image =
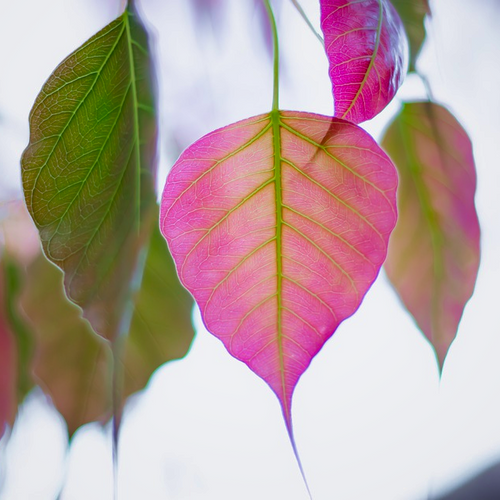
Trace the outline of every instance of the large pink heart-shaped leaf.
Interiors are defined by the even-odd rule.
[[[217,130],[198,140],[181,155],[168,176],[162,199],[160,226],[174,258],[181,281],[197,300],[206,328],[222,341],[230,353],[266,381],[279,398],[292,442],[291,403],[294,386],[313,358],[342,321],[356,311],[385,259],[388,239],[396,220],[396,171],[390,160],[369,135],[354,124],[338,119],[308,113],[274,111]]]
[[[405,305],[436,350],[440,366],[456,333],[463,310],[474,289],[479,263],[479,226],[474,203],[476,176],[471,144],[466,133],[454,117],[444,107],[428,102],[406,103],[389,128],[382,143],[397,165],[401,181],[398,198],[400,217],[392,238],[385,268],[388,276]]]
[[[332,83],[335,103],[335,116],[357,123],[373,118],[391,101],[403,81],[406,70],[405,54],[407,49],[403,24],[394,8],[388,0],[320,0],[321,8],[321,27],[324,34],[325,48],[330,65],[329,72]]]

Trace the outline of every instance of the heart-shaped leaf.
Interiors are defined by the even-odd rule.
[[[367,133],[352,123],[309,113],[274,111],[226,127],[206,135],[187,149],[173,167],[167,179],[162,200],[160,226],[174,258],[181,281],[195,297],[207,329],[222,341],[230,353],[266,381],[279,398],[291,437],[291,401],[294,387],[314,356],[343,320],[355,312],[378,273],[386,254],[387,242],[396,220],[396,172],[390,160]]]
[[[386,107],[396,93],[404,78],[406,69],[405,59],[406,43],[403,25],[396,11],[388,0],[320,0],[321,10],[321,27],[324,34],[325,49],[329,62],[329,74],[332,82],[335,105],[335,116],[357,123],[371,119]]]
[[[95,421],[106,422],[110,417],[112,407],[110,397],[112,353],[108,343],[94,333],[87,321],[82,318],[80,309],[67,300],[63,288],[61,272],[41,255],[27,268],[27,281],[21,304],[32,324],[37,340],[37,354],[34,364],[34,373],[42,387],[50,396],[54,404],[65,420],[70,437],[82,425]],[[132,394],[144,388],[153,372],[161,365],[171,360],[182,358],[189,349],[194,333],[191,322],[192,297],[181,287],[176,274],[174,264],[158,228],[154,229],[151,239],[141,285],[137,295],[129,334],[126,339],[121,361],[124,373],[122,398],[124,402]]]
[[[474,203],[476,176],[471,143],[466,133],[454,117],[442,106],[428,102],[407,103],[386,132],[382,144],[396,164],[400,175],[400,185],[398,197],[399,220],[392,237],[385,267],[388,276],[405,305],[436,350],[440,366],[456,333],[463,310],[474,289],[479,262],[479,226]]]
[[[410,49],[409,70],[411,72],[415,71],[415,64],[419,53],[426,36],[424,21],[426,16],[431,14],[429,0],[392,0],[392,2],[402,20],[409,42]]]
[[[123,14],[90,39],[60,64],[42,88],[30,114],[30,142],[22,157],[22,177],[27,206],[39,230],[44,250],[49,259],[65,272],[65,287],[68,297],[81,307],[97,333],[108,339],[115,339],[130,293],[130,285],[135,273],[138,254],[149,236],[150,224],[155,204],[154,184],[155,170],[156,128],[154,96],[147,35],[134,10],[129,6]]]

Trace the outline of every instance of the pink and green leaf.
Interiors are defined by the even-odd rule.
[[[329,62],[329,73],[333,88],[335,116],[357,123],[371,119],[383,110],[392,99],[403,81],[406,70],[406,41],[402,22],[389,0],[320,0],[321,12],[321,27],[324,34],[325,49]]]
[[[464,129],[446,108],[430,102],[406,103],[387,131],[382,144],[397,166],[400,177],[398,200],[399,220],[391,240],[385,268],[388,276],[405,305],[435,349],[441,368],[450,345],[454,338],[466,303],[472,295],[479,265],[480,251],[479,243],[480,231],[474,203],[476,184],[476,174],[471,143]]]
[[[339,119],[299,112],[274,111],[217,130],[198,140],[181,155],[168,176],[162,198],[160,226],[174,258],[181,281],[197,300],[206,328],[222,341],[230,354],[242,361],[268,384],[280,400],[288,429],[291,435],[291,400],[296,383],[327,339],[331,337],[341,322],[355,312],[377,275],[386,255],[388,239],[396,221],[396,172],[390,160],[369,135],[354,124]]]

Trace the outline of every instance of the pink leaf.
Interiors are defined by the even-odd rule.
[[[471,143],[466,133],[457,121],[444,107],[428,102],[407,103],[389,128],[382,143],[397,165],[401,181],[398,197],[400,217],[391,240],[388,258],[385,266],[388,276],[402,300],[436,350],[441,367],[456,332],[463,310],[474,289],[479,262],[479,226],[474,203],[476,176]]]
[[[368,134],[350,122],[309,113],[276,111],[248,119],[210,133],[193,144],[181,155],[168,176],[162,199],[160,226],[174,258],[181,281],[197,300],[206,328],[222,341],[230,353],[266,381],[279,398],[291,438],[291,400],[295,385],[314,357],[343,320],[354,313],[377,275],[386,255],[387,242],[396,220],[395,196],[397,177],[391,161]]]
[[[330,66],[329,73],[332,81],[335,104],[335,116],[359,123],[372,118],[385,108],[395,95],[404,78],[406,71],[405,57],[407,50],[403,24],[394,8],[388,0],[320,0],[321,8],[321,27],[324,33],[325,47]]]

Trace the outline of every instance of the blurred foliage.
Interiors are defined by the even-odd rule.
[[[18,406],[35,383],[42,387],[66,422],[70,437],[83,424],[95,421],[106,423],[112,414],[111,387],[113,362],[111,345],[95,333],[88,322],[82,318],[81,309],[69,301],[64,293],[62,272],[47,260],[41,252],[39,243],[32,239],[36,232],[21,204],[15,203],[2,223],[4,245],[10,252],[4,251],[0,263],[0,335],[0,379],[5,387],[0,387],[0,420],[12,425]],[[124,370],[123,405],[131,394],[144,389],[152,373],[164,363],[185,356],[195,334],[191,323],[192,297],[179,283],[172,259],[158,228],[154,226],[147,252],[143,278],[135,298],[130,333],[126,339],[121,360]],[[31,250],[23,242],[37,242]]]
[[[424,21],[426,17],[431,15],[429,0],[391,0],[402,20],[408,37],[410,54],[409,63],[409,71],[412,72],[416,71],[416,62],[417,58],[425,39],[426,33]]]
[[[453,115],[443,106],[429,102],[407,102],[387,129],[381,144],[397,165],[400,181],[398,192],[398,222],[391,238],[385,268],[388,276],[405,306],[415,319],[419,327],[434,347],[441,369],[450,345],[455,337],[465,305],[473,293],[479,265],[480,243],[480,231],[474,201],[476,186],[476,174],[471,142],[467,134]]]

